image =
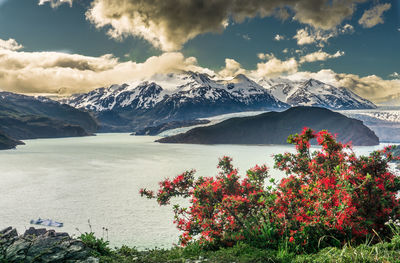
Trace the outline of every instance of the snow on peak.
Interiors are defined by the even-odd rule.
[[[277,107],[283,107],[287,104],[294,106],[317,106],[335,109],[350,109],[375,108],[374,104],[343,88],[337,88],[315,79],[311,79],[303,81],[294,81],[284,78],[262,78],[256,82],[241,73],[230,79],[217,79],[206,74],[191,72],[156,74],[149,78],[127,84],[113,85],[107,88],[100,88],[85,94],[76,95],[63,101],[74,107],[97,111],[103,111],[126,108],[139,109],[150,109],[160,102],[169,98],[184,103],[195,100],[217,101],[224,98],[249,105],[253,103],[271,103]]]
[[[312,78],[304,81],[293,81],[286,79],[279,78],[277,79],[263,79],[259,80],[260,85],[262,85],[267,89],[276,97],[282,101],[294,106],[316,106],[334,109],[352,109],[373,108],[377,107],[373,103],[360,97],[349,90],[342,88],[338,88],[334,86]]]

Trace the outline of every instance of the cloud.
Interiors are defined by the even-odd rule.
[[[245,74],[255,79],[266,77],[277,77],[282,75],[286,75],[286,76],[298,73],[299,66],[304,63],[308,63],[318,61],[324,61],[333,58],[337,58],[344,55],[344,51],[338,51],[334,54],[330,54],[320,50],[316,52],[301,56],[299,60],[293,57],[289,58],[285,60],[278,59],[273,53],[260,53],[256,55],[262,62],[257,63],[257,68],[254,70],[247,70],[242,68],[240,63],[232,59],[225,59],[225,67],[217,73],[224,78],[234,76],[238,74]]]
[[[10,50],[19,50],[23,48],[24,47],[15,40],[16,39],[12,39],[4,40],[0,39],[0,51],[1,49]]]
[[[244,34],[240,36],[245,40],[250,41],[251,39],[251,38],[248,34]]]
[[[239,74],[246,74],[246,70],[242,68],[240,63],[239,63],[233,59],[225,59],[225,68],[218,72],[219,75],[224,78],[235,76]]]
[[[354,33],[354,28],[353,26],[349,24],[345,24],[344,26],[338,28],[338,33],[341,34],[349,34]]]
[[[274,54],[266,54],[260,53],[257,55],[260,60],[266,60],[265,62],[261,62],[257,64],[257,68],[253,70],[244,69],[239,62],[233,59],[225,59],[225,67],[218,72],[218,76],[224,78],[228,78],[233,77],[239,74],[244,74],[254,79],[257,79],[265,77],[275,77],[279,76],[283,74],[288,74],[297,72],[299,65],[295,58],[290,58],[287,60],[281,60],[275,57]]]
[[[296,60],[297,59],[292,58],[283,61],[276,58],[273,58],[264,63],[258,63],[257,66],[257,70],[253,72],[252,76],[261,77],[266,76],[271,77],[275,77],[279,76],[283,74],[288,74],[296,72],[298,69],[298,64]]]
[[[143,64],[130,61],[122,62],[111,54],[95,57],[57,52],[28,52],[20,51],[16,48],[1,48],[0,53],[0,87],[4,90],[20,93],[34,94],[41,93],[65,95],[76,93],[87,92],[96,88],[113,84],[144,80],[155,74],[188,71],[206,73],[210,75],[216,75],[215,71],[199,66],[195,57],[185,57],[181,52],[166,52],[159,56],[150,57]],[[230,59],[225,59],[226,67],[217,73],[222,77],[234,76],[238,74],[248,74],[255,78],[263,76],[277,76],[297,72],[298,66],[296,59],[280,60],[272,54],[263,54],[259,56],[265,61],[258,63],[256,70],[245,70],[237,61]],[[15,43],[11,46],[21,46],[12,41],[2,41],[4,43]]]
[[[324,61],[333,58],[337,58],[344,55],[344,51],[338,51],[334,54],[330,54],[320,50],[300,57],[298,61],[294,56],[285,60],[278,59],[274,54],[262,53],[256,54],[260,60],[266,60],[265,62],[261,62],[257,64],[257,70],[249,70],[244,73],[247,74],[254,78],[271,77],[275,77],[283,75],[290,75],[298,73],[299,66],[304,63],[308,63],[318,61]]]
[[[55,8],[63,4],[69,4],[71,8],[72,7],[73,1],[74,0],[39,0],[39,5],[43,5],[47,3],[50,3],[50,6],[53,8]]]
[[[332,30],[324,30],[308,27],[296,30],[296,35],[292,38],[297,40],[297,44],[300,45],[316,44],[317,46],[322,47],[327,43],[328,43],[329,39],[336,37],[341,34],[350,34],[354,32],[354,28],[353,26],[349,24],[345,24],[344,26],[336,28]]]
[[[166,73],[188,71],[204,73],[211,75],[217,75],[214,71],[200,66],[195,57],[186,57],[180,52],[168,52],[161,55],[148,58],[144,63],[138,63],[130,61],[122,62],[111,54],[95,57],[57,52],[30,52],[18,51],[22,46],[14,40],[0,40],[0,43],[8,43],[6,48],[0,48],[0,87],[4,90],[20,93],[37,93],[60,94],[66,95],[74,93],[86,92],[96,88],[113,84],[144,80],[158,73]],[[240,74],[245,74],[254,79],[265,77],[276,77],[284,75],[292,79],[300,79],[315,78],[334,85],[346,87],[363,97],[370,99],[375,102],[379,103],[391,98],[399,98],[400,90],[400,79],[386,80],[374,75],[365,77],[350,74],[336,73],[328,69],[317,72],[299,72],[299,66],[303,63],[338,57],[344,54],[340,50],[332,55],[322,51],[319,51],[300,57],[299,61],[293,57],[283,60],[279,59],[273,54],[258,54],[260,61],[255,69],[251,70],[243,68],[240,63],[232,59],[225,59],[225,67],[218,72],[218,76],[226,78]]]
[[[358,20],[359,24],[366,28],[371,28],[379,24],[383,24],[384,22],[383,17],[383,13],[391,8],[391,4],[390,3],[386,3],[384,4],[379,4],[370,9],[365,11],[359,21]]]
[[[275,55],[271,53],[270,54],[266,53],[259,53],[258,55],[257,53],[257,57],[261,60],[268,60],[276,57],[275,56]]]
[[[319,29],[326,30],[330,30],[334,29],[342,23],[346,19],[350,18],[353,14],[358,3],[366,2],[368,0],[320,0],[322,1],[314,0],[310,0],[308,1],[294,1],[296,4],[294,8],[296,12],[294,18],[296,20],[304,24],[307,24]]]
[[[296,34],[293,38],[297,40],[297,44],[300,45],[304,45],[313,43],[317,41],[317,36],[312,34],[306,29],[300,29],[298,30],[297,30]]]
[[[341,57],[342,56],[345,54],[343,51],[337,51],[336,53],[332,54],[330,54],[320,50],[306,55],[301,57],[300,59],[300,63],[313,62],[320,61],[324,61],[328,59]]]
[[[260,0],[198,0],[194,1],[178,0],[94,0],[86,14],[87,19],[98,28],[106,28],[110,36],[117,39],[129,36],[140,37],[150,42],[156,47],[166,51],[179,50],[183,44],[201,34],[208,33],[220,33],[228,26],[230,20],[237,23],[256,17],[276,16],[287,20],[291,15],[294,20],[318,30],[333,30],[345,20],[353,15],[356,5],[367,0],[273,0],[264,1]],[[61,4],[60,0],[51,0],[56,5]]]
[[[256,79],[264,77],[276,77],[285,74],[289,74],[294,73],[298,71],[299,64],[295,58],[290,58],[286,60],[281,60],[275,57],[274,54],[263,54],[261,53],[257,56],[262,60],[266,60],[268,61],[258,63],[255,70],[246,71],[248,75]]]
[[[22,93],[52,93],[56,94],[61,90],[66,94],[86,92],[99,87],[113,84],[139,80],[153,75],[157,73],[163,73],[187,71],[193,71],[214,74],[211,70],[198,66],[196,58],[192,57],[185,58],[181,53],[175,52],[165,53],[159,56],[155,56],[148,58],[144,63],[138,63],[130,61],[123,62],[109,54],[99,57],[94,57],[56,52],[23,52],[15,50],[5,49],[0,49],[0,85],[1,89],[13,92]]]
[[[275,34],[274,40],[276,41],[280,41],[285,39],[285,37],[281,35],[277,34],[276,36]]]
[[[297,72],[286,77],[289,79],[298,81],[300,80],[304,80],[312,78],[315,79],[320,80],[320,81],[334,85],[338,84],[335,77],[336,73],[333,71],[329,69],[324,69],[317,72],[311,72],[305,71]]]
[[[283,21],[287,20],[288,19],[292,16],[291,15],[288,9],[284,7],[280,7],[282,8],[277,8],[275,13],[274,16]]]
[[[356,75],[350,74],[336,74],[336,79],[339,85],[349,89],[353,91],[357,94],[363,97],[371,100],[376,103],[382,103],[393,97],[399,96],[400,92],[400,80],[385,80],[375,75],[365,76],[367,77],[361,77]]]

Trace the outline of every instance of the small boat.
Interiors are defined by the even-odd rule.
[[[47,219],[42,219],[40,218],[36,220],[31,220],[30,223],[33,224],[46,226],[53,227],[63,227],[63,223],[54,221],[55,220]]]

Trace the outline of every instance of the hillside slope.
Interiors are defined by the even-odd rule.
[[[15,139],[53,138],[58,137],[83,136],[96,132],[98,125],[93,116],[88,112],[76,109],[70,106],[61,104],[58,102],[45,98],[28,96],[6,92],[0,92],[0,131]]]
[[[13,139],[6,135],[0,131],[0,150],[13,149],[18,145],[20,145],[24,144],[23,142]]]
[[[207,144],[286,144],[287,137],[291,134],[300,132],[305,127],[309,127],[317,131],[325,129],[334,134],[338,134],[338,140],[344,142],[351,142],[355,145],[375,145],[379,144],[379,138],[367,127],[359,120],[349,118],[343,115],[324,108],[312,107],[294,107],[282,112],[270,112],[251,117],[233,118],[211,126],[201,127],[195,128],[185,133],[160,139],[158,142],[165,143],[184,143]]]

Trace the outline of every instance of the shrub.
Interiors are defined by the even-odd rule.
[[[93,250],[94,254],[97,255],[108,255],[111,253],[111,249],[109,247],[109,241],[107,241],[102,238],[98,238],[96,237],[94,232],[85,232],[78,237],[86,246]]]
[[[186,245],[195,236],[200,235],[199,243],[214,246],[231,246],[239,240],[244,240],[244,230],[248,224],[250,219],[260,213],[260,208],[266,207],[267,203],[272,203],[271,195],[264,188],[264,183],[268,176],[268,170],[266,166],[256,166],[248,171],[244,179],[240,179],[237,169],[234,169],[231,163],[232,159],[228,157],[224,157],[220,159],[218,167],[222,170],[217,177],[202,177],[195,179],[193,170],[184,173],[171,180],[167,179],[160,183],[160,189],[156,196],[153,191],[143,189],[140,191],[141,195],[150,198],[157,198],[158,203],[161,205],[169,204],[171,198],[179,196],[186,197],[190,197],[191,206],[188,208],[182,208],[177,205],[174,206],[175,218],[175,222],[177,226],[183,233],[180,238],[182,245]],[[263,218],[267,219],[267,214],[262,214]]]
[[[390,229],[384,224],[390,219],[399,219],[399,199],[395,196],[400,189],[400,180],[388,169],[388,162],[394,158],[388,149],[376,151],[367,156],[357,157],[350,146],[336,141],[335,137],[326,131],[315,132],[308,128],[304,128],[301,134],[289,136],[288,141],[296,146],[296,153],[275,154],[275,168],[286,172],[287,176],[277,185],[269,178],[267,166],[256,166],[248,171],[243,179],[240,178],[229,157],[223,157],[219,162],[220,173],[215,177],[200,177],[196,179],[194,170],[186,172],[170,180],[161,181],[158,193],[145,189],[140,190],[141,195],[156,199],[160,205],[168,205],[172,197],[188,197],[191,205],[188,209],[174,205],[176,226],[183,232],[180,238],[181,244],[185,246],[193,239],[204,245],[211,247],[232,246],[240,241],[249,243],[258,247],[277,248],[285,247],[297,251],[312,251],[328,245],[338,246],[346,242],[359,243],[370,235],[387,235]],[[315,139],[322,149],[310,153],[310,141]],[[270,179],[270,186],[265,185],[267,179]]]
[[[276,191],[277,198],[274,205],[270,208],[277,216],[280,228],[280,234],[288,236],[291,243],[310,249],[320,246],[322,242],[333,245],[338,243],[363,241],[368,235],[387,234],[388,229],[384,224],[391,218],[399,218],[399,199],[395,196],[400,189],[400,180],[388,169],[388,162],[392,159],[391,155],[385,155],[388,149],[372,152],[368,157],[362,156],[358,158],[352,150],[351,146],[336,142],[335,137],[326,131],[316,133],[306,127],[301,134],[288,137],[288,142],[296,146],[296,153],[279,154],[275,156],[275,167],[286,172],[289,176],[280,182]],[[310,143],[311,139],[316,139],[322,150],[310,154]]]

